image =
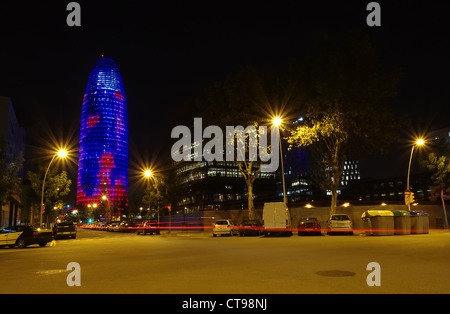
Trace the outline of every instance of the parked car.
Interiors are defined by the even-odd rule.
[[[136,233],[137,235],[142,234],[144,235],[149,234],[155,234],[159,235],[160,233],[160,229],[157,220],[148,220],[147,222],[146,220],[142,226],[138,228]]]
[[[100,230],[102,231],[107,230],[107,223],[105,222],[98,222],[95,228],[96,230]]]
[[[76,233],[77,233],[75,225],[71,222],[62,222],[54,225],[53,230],[53,235],[55,240],[66,237],[75,239],[76,237]]]
[[[33,229],[32,227],[23,225],[18,225],[0,231],[0,246],[8,246],[12,248],[16,246],[20,248],[24,248],[28,246],[28,245],[37,244],[42,247],[53,240],[53,234],[52,230],[48,229],[40,229],[42,228]]]
[[[327,233],[330,234],[353,234],[352,222],[349,216],[345,214],[335,214],[330,217],[328,221],[328,229]]]
[[[304,217],[300,219],[300,220],[297,227],[298,233],[299,236],[304,235],[321,235],[321,226],[316,217]]]
[[[107,224],[106,229],[107,231],[111,232],[115,232],[119,231],[119,227],[120,223],[119,221],[113,221],[115,222],[111,222]]]
[[[215,222],[213,231],[213,235],[214,237],[218,235],[226,235],[230,236],[237,235],[238,231],[236,227],[232,221],[228,220],[224,219],[226,220],[219,220]]]
[[[256,235],[258,236],[262,234],[263,224],[258,220],[243,220],[240,224],[238,230],[239,237],[240,236],[252,235]]]
[[[134,232],[136,226],[135,222],[126,220],[124,220],[119,224],[118,231],[121,232]]]

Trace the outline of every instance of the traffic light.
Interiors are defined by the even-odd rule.
[[[405,204],[405,205],[409,205],[410,203],[410,196],[411,192],[409,190],[405,190],[404,194]]]
[[[412,192],[411,191],[410,196],[409,203],[414,203],[415,201],[414,197],[414,193]]]

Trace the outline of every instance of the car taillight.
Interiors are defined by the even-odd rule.
[[[33,231],[33,236],[37,236],[40,234],[36,231]]]

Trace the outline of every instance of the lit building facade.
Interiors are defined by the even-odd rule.
[[[216,210],[239,209],[247,208],[248,201],[247,188],[245,181],[238,167],[238,162],[234,161],[180,161],[173,164],[176,176],[177,188],[182,195],[178,203],[174,207],[178,210],[182,210],[186,213],[191,212],[207,210]],[[276,174],[260,172],[254,182],[253,188],[254,198],[254,205],[261,208],[265,202],[272,201],[277,201],[280,199],[276,194]],[[258,165],[255,162],[253,169],[256,173]]]
[[[112,59],[102,57],[95,64],[90,74],[83,100],[80,127],[79,152],[77,190],[77,204],[84,206],[98,205],[104,201],[115,209],[125,209],[128,204],[128,171],[129,157],[127,104],[122,79],[117,66]]]
[[[3,156],[5,164],[0,164],[5,170],[9,163],[14,162],[20,155],[24,156],[25,152],[26,134],[25,129],[21,127],[16,116],[11,99],[10,97],[0,96],[0,152]],[[21,210],[23,206],[21,199],[20,191],[17,191],[11,194],[4,200],[0,200],[0,229],[4,227],[13,226],[20,222]],[[23,167],[18,174],[18,178],[23,178]]]

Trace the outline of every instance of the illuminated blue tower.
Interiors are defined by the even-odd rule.
[[[122,79],[117,66],[112,59],[102,57],[95,64],[90,74],[83,99],[80,130],[77,190],[77,205],[98,207],[101,203],[116,209],[123,209],[127,207],[128,201],[128,169],[129,157],[127,104]]]

